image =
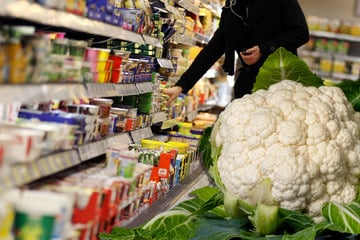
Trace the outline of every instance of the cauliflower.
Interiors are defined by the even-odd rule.
[[[220,115],[212,134],[215,146],[222,149],[217,160],[217,168],[221,181],[227,192],[240,199],[252,201],[249,197],[252,191],[257,188],[260,183],[267,179],[271,180],[271,193],[273,198],[281,207],[305,212],[314,218],[318,216],[324,203],[332,200],[343,204],[356,199],[360,173],[360,165],[359,116],[348,101],[340,88],[324,86],[318,88],[314,87],[305,87],[301,84],[290,80],[284,80],[273,85],[267,90],[259,90],[252,94],[247,95],[230,103]]]

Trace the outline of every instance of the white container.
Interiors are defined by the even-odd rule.
[[[7,152],[7,156],[12,163],[19,162],[26,162],[33,161],[40,157],[41,153],[42,153],[43,141],[45,134],[45,132],[38,130],[10,127],[0,128],[0,133],[9,134],[13,136],[14,141],[9,142],[9,143],[6,147],[9,151]]]
[[[44,234],[40,237],[50,236],[53,239],[65,239],[66,227],[71,223],[71,219],[73,208],[73,203],[74,201],[71,195],[64,194],[46,191],[34,190],[28,190],[24,191],[20,200],[15,202],[16,218],[15,225],[21,223],[17,227],[23,230],[24,226],[19,220],[25,221],[29,224],[37,225],[39,228],[45,228],[47,229],[42,229]]]

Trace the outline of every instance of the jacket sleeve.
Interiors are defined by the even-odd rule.
[[[220,26],[215,32],[213,36],[210,40],[208,44],[203,48],[194,60],[190,66],[187,71],[184,72],[178,81],[174,86],[179,86],[183,89],[182,93],[187,93],[196,83],[207,71],[225,52],[225,42],[223,32],[223,28]]]
[[[296,54],[296,49],[307,42],[309,39],[309,30],[307,24],[306,19],[300,5],[297,0],[280,0],[281,6],[281,18],[283,31],[282,35],[276,38],[259,45],[261,53],[265,57],[274,52],[277,48],[281,46]]]

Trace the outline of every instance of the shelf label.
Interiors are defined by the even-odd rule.
[[[154,113],[152,119],[152,124],[154,124],[162,122],[167,120],[167,116],[165,112],[156,112],[158,113]]]
[[[118,93],[114,85],[115,84],[105,84],[107,83],[101,84],[91,83],[87,83],[86,85],[88,94],[87,94],[90,98],[93,97],[105,97],[118,96]]]
[[[196,110],[189,112],[187,115],[187,120],[191,122],[192,121],[195,119],[198,114],[197,110]]]
[[[175,119],[168,119],[170,120],[163,121],[161,128],[162,129],[167,129],[171,128],[175,126],[179,123],[179,120]]]
[[[136,86],[138,90],[139,93],[142,94],[150,92],[153,92],[153,83],[149,82],[145,82],[141,83],[137,83]]]
[[[106,153],[107,144],[106,140],[101,140],[96,142],[83,145],[78,147],[80,158],[81,161],[86,161],[99,156]]]
[[[151,37],[146,35],[142,35],[144,39],[145,43],[156,47],[163,48],[163,47],[159,39],[157,38]]]
[[[160,66],[160,67],[169,69],[173,69],[174,67],[170,59],[158,58],[156,59],[158,63]]]
[[[132,141],[130,135],[127,133],[123,133],[125,134],[120,134],[113,137],[108,138],[107,140],[107,144],[110,145],[118,144],[121,145],[127,145],[131,143],[132,143]]]
[[[137,88],[135,84],[115,84],[116,90],[119,96],[125,96],[134,95],[138,95],[139,93]]]
[[[148,138],[153,136],[153,134],[150,127],[146,127],[148,128],[139,129],[131,132],[131,136],[133,140],[133,142],[140,142],[141,139]]]

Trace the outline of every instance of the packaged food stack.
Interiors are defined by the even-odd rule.
[[[110,114],[112,105],[114,101],[112,99],[106,98],[93,98],[91,99],[90,100],[90,104],[95,105],[99,107],[99,116],[96,120],[95,131],[94,135],[95,133],[94,139],[99,139],[107,136],[114,133],[114,126],[115,126],[113,117]]]
[[[68,39],[63,36],[59,36],[52,40],[52,53],[50,57],[50,63],[46,70],[50,82],[82,82],[83,78],[84,58],[86,49],[88,46],[88,42],[81,40]]]
[[[103,83],[107,83],[112,80],[112,76],[113,60],[109,59],[111,50],[103,48],[86,48],[84,58],[83,76],[88,76],[84,79],[88,82]],[[87,70],[85,70],[85,65],[86,67]]]
[[[87,12],[87,17],[93,19],[101,21],[121,27],[127,30],[132,31],[138,33],[142,33],[146,34],[151,33],[152,29],[153,22],[151,16],[151,8],[144,7],[142,8],[143,3],[139,6],[135,6],[134,1],[115,1],[93,0],[86,0]],[[144,2],[142,1],[136,1],[139,2]]]

